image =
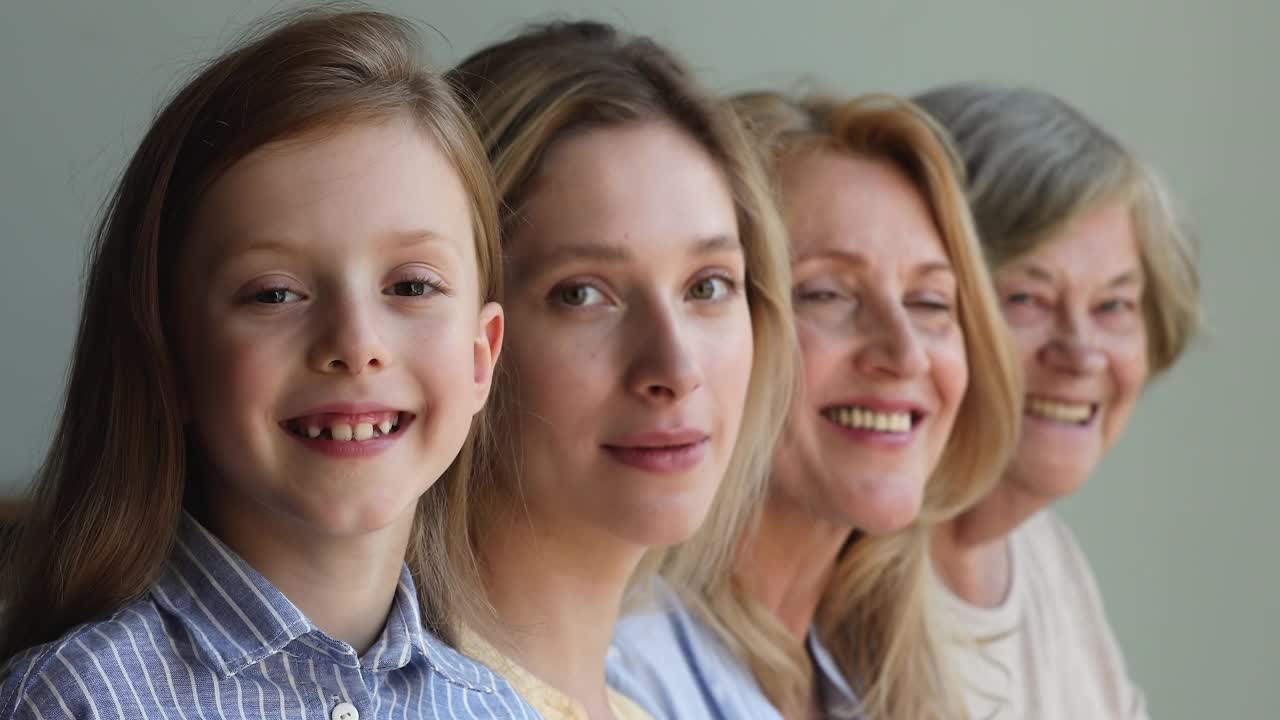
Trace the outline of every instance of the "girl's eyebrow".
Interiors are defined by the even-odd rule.
[[[305,249],[305,244],[289,239],[285,236],[265,235],[253,239],[246,245],[233,249],[217,258],[223,262],[250,254],[271,253],[287,255],[294,254]],[[399,249],[421,244],[434,244],[444,242],[444,237],[434,230],[413,228],[405,230],[395,230],[385,233],[381,239],[382,243]]]
[[[426,243],[438,243],[444,240],[443,236],[437,232],[429,229],[415,229],[399,230],[389,233],[387,237],[398,248],[408,247],[419,244]]]

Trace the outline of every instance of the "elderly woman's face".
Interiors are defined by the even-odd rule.
[[[1143,270],[1129,205],[1116,202],[1082,214],[1031,251],[1007,263],[994,274],[1005,315],[1022,353],[1027,380],[1022,439],[1006,477],[1035,494],[1053,499],[1070,493],[1080,487],[1126,426],[1148,374],[1147,337],[1141,301],[1144,287]]]

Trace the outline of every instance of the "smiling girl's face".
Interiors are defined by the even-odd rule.
[[[418,497],[441,475],[462,447],[472,418],[484,402],[503,331],[500,307],[481,304],[470,204],[454,168],[435,142],[406,117],[383,122],[351,125],[264,146],[237,162],[212,186],[197,210],[171,294],[174,301],[187,410],[207,461],[207,500],[214,525],[274,523],[312,535],[337,536],[373,531],[398,523],[407,532]]]

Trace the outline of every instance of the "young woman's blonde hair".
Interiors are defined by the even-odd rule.
[[[376,12],[330,6],[282,16],[264,24],[200,71],[159,111],[109,199],[92,245],[80,323],[63,410],[47,458],[33,488],[30,510],[12,541],[0,581],[0,658],[55,638],[74,625],[102,616],[146,591],[171,553],[184,507],[198,517],[203,514],[198,449],[184,422],[169,297],[182,289],[170,285],[195,211],[210,186],[237,161],[268,143],[311,136],[351,124],[409,117],[446,153],[470,198],[482,302],[501,292],[496,199],[484,151],[450,87],[424,65],[415,29],[404,21]],[[428,627],[448,640],[456,609],[470,602],[467,579],[452,569],[470,567],[464,543],[451,543],[447,528],[466,508],[450,507],[435,487],[419,501],[409,553]],[[447,474],[467,476],[473,450],[467,446]]]
[[[927,484],[920,514],[910,527],[885,537],[864,536],[855,529],[842,551],[816,613],[815,628],[860,698],[862,714],[870,720],[965,718],[962,692],[940,659],[940,637],[926,591],[929,529],[967,509],[991,489],[1015,445],[1021,413],[1021,370],[1002,319],[965,201],[957,161],[943,134],[924,113],[907,101],[888,96],[870,96],[846,102],[817,97],[797,99],[765,92],[740,95],[732,101],[779,180],[784,166],[813,153],[842,153],[889,164],[907,176],[927,203],[957,278],[959,319],[965,338],[970,381],[939,463]],[[699,574],[696,561],[697,546],[679,549],[666,569],[673,583],[703,595],[702,610],[735,653],[744,658],[772,702],[785,712],[805,708],[812,688],[811,664],[804,649],[772,614],[752,600],[732,577]],[[779,200],[785,205],[788,188],[778,185]]]
[[[1146,280],[1142,310],[1148,334],[1150,369],[1156,375],[1173,366],[1201,325],[1197,249],[1162,180],[1119,141],[1066,102],[1044,91],[960,83],[923,93],[915,100],[949,132],[967,168],[969,202],[991,267],[997,268],[1039,246],[1072,220],[1113,202],[1130,205]]]
[[[740,123],[725,101],[702,88],[683,64],[653,40],[627,35],[606,24],[583,21],[536,26],[470,56],[447,76],[473,100],[472,114],[493,165],[502,202],[501,219],[504,247],[518,230],[525,200],[538,179],[549,149],[586,131],[649,122],[667,123],[693,138],[721,169],[736,206],[739,236],[745,256],[747,295],[753,329],[754,349],[750,386],[734,453],[709,515],[697,535],[705,540],[707,562],[728,568],[733,542],[756,508],[774,444],[780,432],[795,377],[796,359],[785,231],[772,200],[766,176]],[[517,450],[492,454],[493,464],[477,467],[472,489],[485,497],[475,505],[473,533],[479,533],[495,508],[519,506]],[[502,370],[485,413],[509,432],[504,434],[518,442],[521,408],[512,407],[514,377]],[[650,556],[635,577],[643,578],[658,562],[659,553]]]

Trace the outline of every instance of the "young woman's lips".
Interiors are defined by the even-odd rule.
[[[700,464],[708,452],[710,436],[704,431],[689,429],[679,429],[671,431],[657,431],[633,434],[618,438],[601,446],[616,462],[644,471],[661,474],[686,472]]]
[[[308,449],[330,457],[345,459],[368,458],[384,452],[403,436],[405,430],[416,417],[411,413],[373,404],[333,404],[311,409],[305,413],[282,421],[279,426],[289,435]]]

